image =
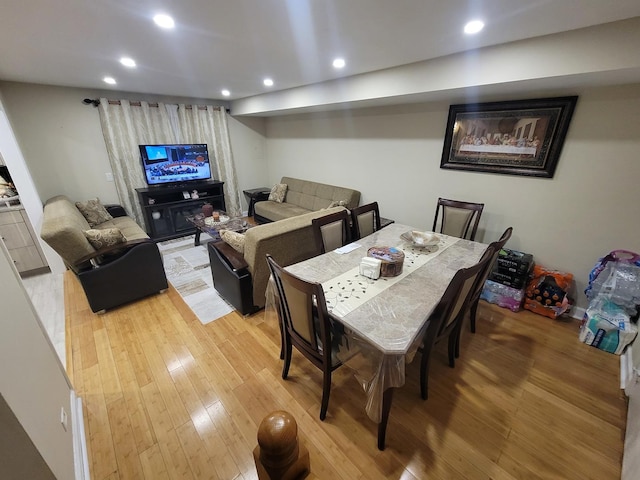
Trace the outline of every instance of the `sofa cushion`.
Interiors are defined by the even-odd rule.
[[[40,235],[62,258],[67,266],[73,267],[82,258],[93,254],[96,250],[83,233],[91,228],[85,218],[73,202],[63,195],[59,195],[48,200],[45,205],[42,225]],[[129,217],[116,217],[93,227],[97,229],[118,228],[128,241],[149,238],[145,231]]]
[[[98,229],[117,228],[121,230],[123,234],[128,241],[146,239],[150,237],[146,233],[132,218],[124,216],[125,217],[115,217],[108,221],[94,227]]]
[[[223,229],[219,231],[220,236],[223,241],[232,247],[232,248],[240,253],[244,253],[245,243],[245,235],[241,233]]]
[[[269,201],[265,201],[257,203],[255,212],[262,216],[274,221],[282,220],[288,218],[308,213],[311,211],[296,205],[288,203],[289,202],[280,203]]]
[[[278,203],[282,203],[285,199],[288,186],[284,183],[280,183],[273,186],[269,195],[268,200],[273,201]]]
[[[76,202],[76,206],[85,218],[91,227],[98,225],[113,218],[107,211],[105,207],[101,203],[98,197],[83,202]]]
[[[117,228],[106,228],[102,229],[90,229],[83,232],[86,237],[95,249],[99,249],[125,243],[126,239],[121,230]]]
[[[67,265],[72,265],[79,259],[96,252],[82,232],[91,228],[88,222],[72,202],[66,196],[60,195],[48,200],[44,207],[43,221],[40,234],[43,239],[60,255]]]
[[[360,192],[352,189],[341,187],[288,177],[282,177],[281,182],[288,184],[286,202],[296,205],[311,211],[316,211],[327,207],[331,202],[343,200],[347,202],[345,208],[352,209],[359,205],[360,197]]]

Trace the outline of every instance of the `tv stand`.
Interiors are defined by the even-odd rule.
[[[186,220],[186,217],[200,212],[203,205],[208,202],[217,210],[226,211],[223,188],[224,182],[213,180],[177,185],[163,185],[136,189],[140,206],[143,212],[146,230],[148,235],[155,240],[160,241],[190,235],[196,232],[195,226]],[[198,193],[198,198],[192,198],[191,194],[195,189]]]

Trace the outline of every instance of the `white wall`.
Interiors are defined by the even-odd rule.
[[[267,157],[269,161],[269,184],[276,183],[283,174],[360,189],[363,203],[376,200],[380,205],[382,215],[419,228],[431,228],[437,197],[444,197],[485,203],[478,240],[488,242],[495,240],[507,226],[514,226],[514,234],[507,247],[533,253],[538,264],[573,273],[576,279],[578,305],[587,306],[583,292],[590,270],[599,257],[618,247],[640,252],[640,221],[637,213],[639,203],[640,155],[640,85],[587,89],[577,92],[579,99],[554,178],[546,179],[445,170],[439,169],[449,103],[437,103],[275,117],[269,118],[267,125]],[[528,98],[550,96],[546,93],[533,92]]]
[[[0,390],[7,403],[57,479],[81,478],[75,476],[71,408],[71,387],[63,368],[50,342],[24,289],[3,241],[0,241],[0,303],[2,310],[0,321]],[[61,407],[65,409],[68,419],[68,426],[65,432],[60,422]]]
[[[266,150],[266,122],[265,118],[239,117],[235,118],[229,115],[228,120],[232,151],[235,162],[239,190],[270,186],[266,181],[268,177]],[[247,211],[248,207],[246,196],[241,195],[243,211]]]
[[[37,233],[41,230],[43,205],[39,197],[32,178],[14,134],[13,130],[4,110],[4,107],[0,99],[0,153],[11,174],[14,183],[20,195],[20,200],[32,226]],[[59,255],[41,239],[38,237],[38,241],[46,258],[48,266],[53,273],[64,273],[65,267]]]

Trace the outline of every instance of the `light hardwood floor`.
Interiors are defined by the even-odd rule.
[[[481,302],[476,335],[464,328],[460,359],[453,370],[446,365],[446,341],[436,347],[431,368],[429,401],[419,399],[417,361],[407,367],[407,384],[396,392],[389,422],[385,452],[376,449],[377,427],[363,412],[364,392],[346,368],[335,371],[327,419],[320,422],[321,372],[295,351],[288,381],[282,380],[277,323],[262,312],[245,318],[233,313],[203,327],[172,287],[168,292],[100,315],[92,315],[76,278],[68,272],[65,276],[65,299],[68,343],[68,371],[75,388],[85,403],[85,423],[92,479],[257,479],[252,455],[259,423],[270,412],[281,408],[293,414],[298,423],[300,437],[310,451],[312,479],[530,479],[620,479],[626,409],[618,378],[619,358],[579,343],[577,321],[556,321],[527,312],[515,313]]]

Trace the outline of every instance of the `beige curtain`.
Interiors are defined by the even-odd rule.
[[[147,186],[141,164],[139,148],[139,144],[177,143],[177,139],[171,127],[165,107],[150,106],[147,102],[140,102],[133,105],[128,101],[111,102],[105,98],[101,98],[99,108],[102,129],[120,203],[139,225],[144,226],[144,220],[135,189]]]
[[[225,182],[224,187],[226,210],[231,216],[238,216],[242,215],[240,192],[238,187],[234,161],[231,148],[226,112],[223,108],[219,108],[209,105],[203,107],[188,106],[181,104],[174,108],[168,108],[172,123],[178,126],[181,143],[207,143],[212,167],[212,174],[214,178]]]
[[[135,189],[147,186],[140,160],[139,144],[207,143],[214,178],[224,182],[226,209],[232,215],[241,215],[241,206],[227,124],[226,112],[221,108],[210,106],[203,107],[142,102],[131,102],[126,100],[114,101],[101,97],[99,107],[101,125],[119,199],[128,213],[133,216],[139,225],[144,226],[144,220]]]

